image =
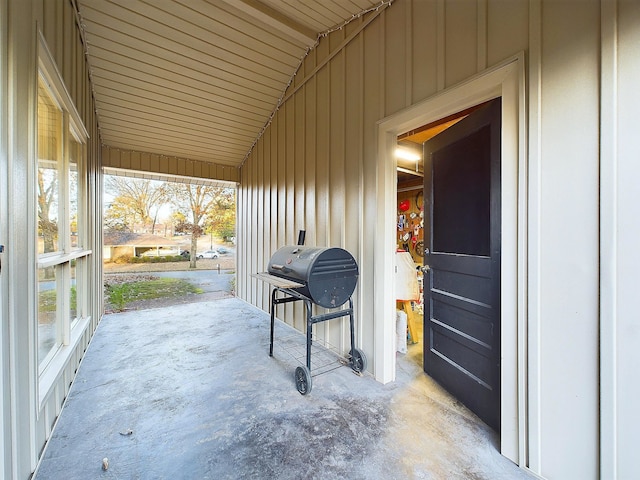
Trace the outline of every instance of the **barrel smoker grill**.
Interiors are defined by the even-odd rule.
[[[278,304],[300,301],[304,302],[306,313],[306,365],[297,366],[295,373],[295,380],[298,391],[304,395],[310,392],[312,387],[311,372],[312,332],[315,324],[333,319],[348,316],[350,331],[350,351],[347,359],[352,369],[358,373],[366,369],[366,358],[363,352],[355,347],[354,338],[354,322],[352,294],[356,286],[359,272],[356,261],[349,252],[340,248],[325,248],[296,245],[282,247],[273,254],[268,264],[268,273],[258,274],[258,278],[272,284],[271,305],[270,356],[273,356],[275,308]],[[326,308],[327,312],[315,315],[311,314],[313,304]],[[348,308],[339,308],[348,303]]]

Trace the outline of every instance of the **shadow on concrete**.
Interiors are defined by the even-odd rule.
[[[498,453],[498,436],[426,376],[416,364],[399,357],[397,381],[382,386],[368,374],[358,376],[345,366],[315,378],[312,392],[304,397],[297,392],[292,376],[296,365],[284,350],[283,338],[294,330],[277,321],[274,357],[268,357],[269,315],[234,297],[215,301],[106,315],[97,329],[37,471],[36,480],[101,479],[513,479],[533,478]],[[109,469],[101,469],[106,457]]]

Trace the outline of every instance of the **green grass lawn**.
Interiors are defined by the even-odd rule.
[[[203,290],[182,279],[166,278],[159,278],[157,279],[107,285],[106,290],[107,301],[115,310],[122,311],[128,303],[141,300],[150,300],[159,298],[176,297],[183,296],[189,294],[202,294]]]
[[[49,290],[45,291],[39,292],[39,308],[38,306],[40,312],[52,312],[56,310],[57,306],[57,294],[56,290]],[[76,308],[77,299],[76,292],[76,288],[72,286],[71,291],[70,306],[71,310],[75,312]]]

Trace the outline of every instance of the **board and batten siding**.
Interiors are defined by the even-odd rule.
[[[238,294],[264,310],[269,310],[268,287],[250,275],[264,270],[272,253],[283,245],[295,243],[299,229],[306,229],[306,245],[343,247],[354,255],[360,267],[360,276],[355,295],[358,341],[373,360],[373,269],[376,209],[376,123],[387,116],[426,98],[486,68],[489,62],[503,59],[525,49],[528,43],[528,2],[510,2],[504,13],[493,1],[433,2],[396,0],[390,8],[364,16],[325,38],[304,59],[280,107],[243,165],[240,179],[238,235],[240,244]],[[300,329],[304,328],[304,314],[301,305],[278,306],[279,317]],[[343,350],[346,346],[345,326],[333,328],[335,321],[317,327]],[[504,21],[504,15],[519,19],[525,27],[519,29]],[[506,28],[488,30],[489,24]]]
[[[637,276],[640,269],[640,252],[638,248],[640,191],[637,184],[640,177],[640,140],[637,117],[640,106],[638,83],[640,76],[640,2],[630,1],[602,2],[602,30],[601,114],[600,217],[601,224],[600,241],[600,297],[601,433],[601,478],[631,479],[638,476],[637,454],[640,425],[640,411],[637,407],[640,396],[640,347],[640,316],[637,303]]]
[[[619,51],[628,53],[639,28],[632,15],[609,20],[603,13],[606,4],[616,2],[543,0],[397,0],[390,7],[355,20],[346,27],[329,35],[305,58],[285,99],[242,167],[238,200],[238,295],[267,312],[269,308],[268,288],[250,275],[265,270],[270,254],[283,245],[295,243],[299,229],[307,230],[307,245],[344,247],[354,255],[361,269],[355,299],[357,342],[371,360],[369,370],[377,376],[382,367],[376,363],[375,283],[392,271],[375,271],[376,259],[392,253],[376,250],[379,185],[377,123],[456,85],[523,51],[526,73],[524,144],[526,172],[518,172],[524,179],[524,204],[518,210],[519,231],[524,237],[524,293],[517,306],[525,319],[518,347],[527,394],[520,404],[520,444],[512,460],[546,478],[598,478],[601,460],[612,447],[600,443],[599,360],[600,225],[600,98],[601,23],[612,21],[629,32]],[[331,321],[319,328],[319,334],[346,349],[345,322]],[[301,308],[288,305],[277,307],[277,317],[301,330],[305,321]],[[629,397],[619,392],[614,402],[611,392],[604,394],[629,418]],[[632,437],[618,418],[619,431],[611,433],[618,443]],[[634,2],[622,1],[618,10],[637,12]],[[628,59],[627,71],[634,73],[638,63]],[[630,462],[616,457],[612,464]],[[360,31],[370,17],[378,15]],[[621,216],[628,211],[619,206]]]
[[[2,295],[2,343],[0,347],[3,374],[1,396],[3,436],[1,443],[0,477],[8,479],[28,479],[33,472],[61,409],[81,360],[102,314],[103,299],[101,242],[102,208],[102,176],[100,166],[100,141],[95,106],[83,44],[72,3],[68,0],[0,0],[3,39],[0,70],[2,77],[2,139],[0,143],[0,167],[7,180],[2,186],[0,221],[6,250],[2,259],[1,291]],[[38,367],[35,355],[35,304],[37,300],[35,269],[24,267],[35,264],[35,220],[34,187],[29,180],[33,177],[36,114],[38,50],[41,36],[49,50],[69,94],[89,136],[85,146],[87,166],[86,212],[88,232],[86,249],[90,250],[87,284],[90,321],[78,337],[72,339],[73,348],[65,358],[64,364],[47,392],[39,391]]]
[[[156,173],[162,175],[189,177],[236,183],[239,181],[239,169],[232,166],[179,157],[163,155],[158,153],[141,152],[115,148],[104,145],[101,148],[102,167],[106,167],[134,172]]]

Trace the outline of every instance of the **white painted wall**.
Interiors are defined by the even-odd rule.
[[[598,297],[599,99],[599,1],[583,1],[577,9],[575,2],[546,2],[542,3],[541,68],[540,129],[539,133],[540,153],[538,158],[531,158],[531,164],[539,163],[540,180],[537,191],[539,210],[537,242],[539,263],[538,315],[529,321],[539,329],[539,343],[531,346],[531,360],[536,362],[540,369],[537,389],[532,391],[540,410],[538,433],[539,452],[532,448],[532,464],[537,465],[536,471],[549,478],[593,478],[598,469]],[[580,462],[567,461],[579,458]]]

